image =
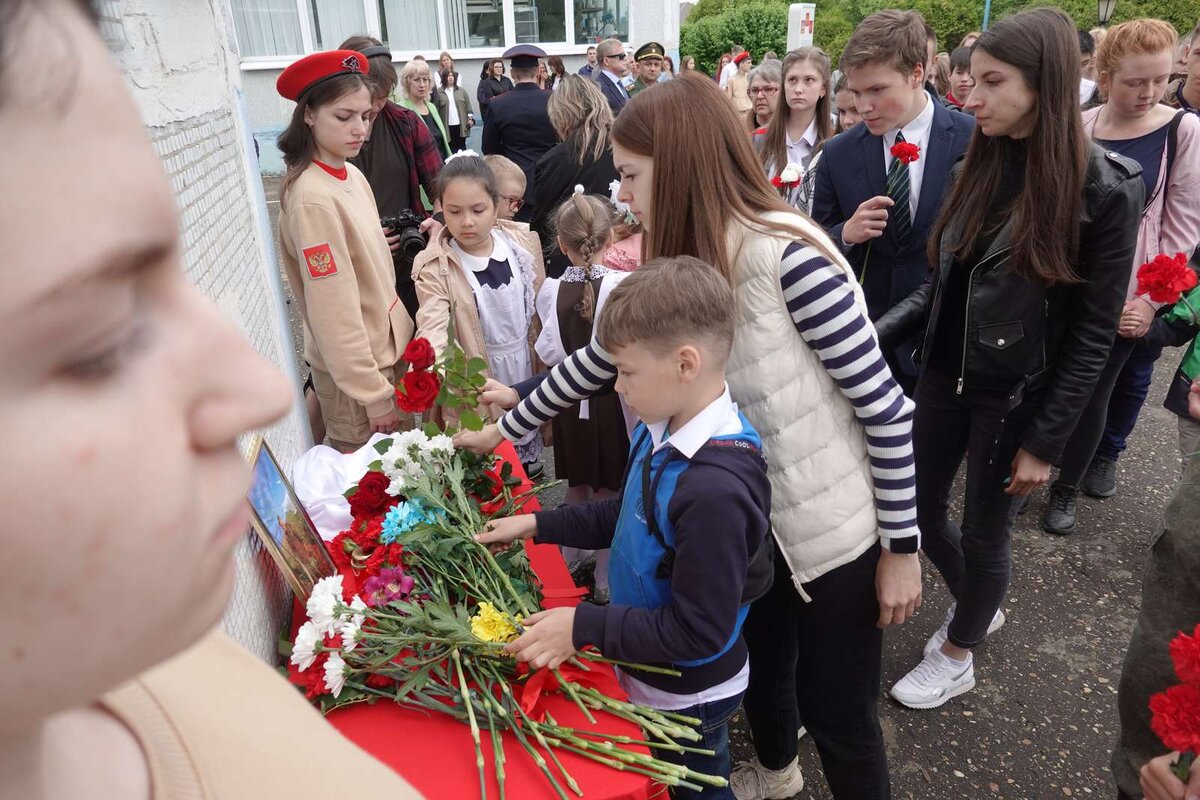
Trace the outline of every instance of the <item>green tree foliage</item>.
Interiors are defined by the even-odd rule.
[[[774,50],[783,56],[786,45],[786,11],[789,0],[699,0],[681,31],[681,54],[696,54],[698,66],[712,72],[720,55],[736,42],[746,45],[757,61],[766,50]],[[952,51],[966,33],[982,28],[984,0],[818,0],[814,41],[829,53],[835,66],[854,26],[864,17],[883,8],[904,8],[920,11],[939,36],[939,50]],[[1173,24],[1182,35],[1197,25],[1200,9],[1195,0],[1118,0],[1111,24],[1142,17],[1165,19]],[[991,22],[1022,9],[1048,5],[1061,8],[1084,30],[1097,25],[1097,3],[1093,0],[992,0]],[[748,19],[762,19],[769,9],[779,9],[783,12],[771,10],[771,20],[782,19],[782,33],[773,28],[768,36],[743,33],[746,24],[732,21],[737,14],[746,14]],[[704,25],[703,31],[693,30]]]
[[[681,30],[680,49],[681,56],[692,55],[696,57],[697,68],[711,74],[715,69],[721,54],[728,51],[732,44],[742,44],[757,62],[766,51],[773,50],[782,55],[786,48],[787,26],[787,4],[771,0],[756,0],[751,2],[737,4],[716,15],[706,16],[695,22],[691,16]]]

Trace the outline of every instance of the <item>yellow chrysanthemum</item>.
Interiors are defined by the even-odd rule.
[[[505,613],[497,609],[490,602],[479,602],[477,613],[471,618],[471,630],[473,635],[482,641],[506,643],[517,637],[519,633],[512,619]],[[518,616],[515,621],[518,625],[522,619]]]

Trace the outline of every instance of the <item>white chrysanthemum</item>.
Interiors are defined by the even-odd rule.
[[[361,627],[365,619],[365,613],[368,607],[359,596],[355,596],[349,605],[356,613],[348,617],[341,625],[339,629],[343,644],[343,649],[346,653],[353,651],[357,643]]]
[[[326,635],[335,633],[336,625],[340,622],[340,618],[335,615],[335,610],[342,601],[342,575],[324,578],[317,582],[306,604],[306,611],[318,634],[322,637]]]
[[[311,666],[316,657],[315,646],[323,637],[313,622],[307,621],[298,629],[290,659],[291,663],[297,666],[300,671],[304,671]]]
[[[443,434],[439,434],[429,439],[427,447],[428,451],[435,453],[453,454],[455,450],[452,437]]]
[[[338,652],[334,652],[329,655],[324,667],[324,680],[326,687],[336,699],[344,687],[346,675],[346,663]]]

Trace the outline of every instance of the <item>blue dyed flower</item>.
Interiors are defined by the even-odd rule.
[[[419,525],[431,525],[445,520],[445,514],[443,510],[426,508],[419,500],[408,500],[393,507],[384,518],[380,540],[384,544],[390,544],[398,540],[401,536]]]

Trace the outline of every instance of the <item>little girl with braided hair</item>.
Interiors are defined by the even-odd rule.
[[[629,273],[609,269],[601,264],[612,229],[612,208],[604,198],[583,194],[583,186],[576,186],[573,194],[559,206],[551,218],[558,245],[571,264],[559,279],[547,278],[538,293],[535,306],[543,327],[535,345],[539,358],[548,366],[554,366],[591,341],[595,324],[612,289]],[[618,395],[612,390],[583,402],[553,420],[554,461],[558,478],[568,482],[566,503],[582,503],[617,495],[624,472],[629,444],[625,409]],[[608,550],[596,552],[596,598],[602,600],[607,596]],[[564,548],[564,556],[569,563],[583,560],[590,552]]]

